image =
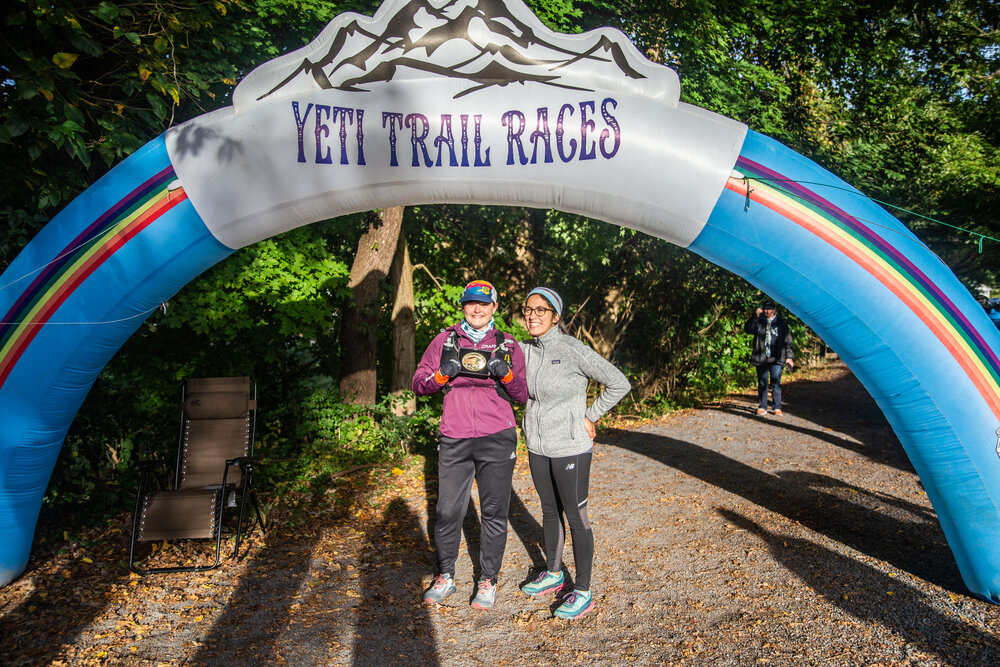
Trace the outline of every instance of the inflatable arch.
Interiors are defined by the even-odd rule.
[[[397,204],[474,203],[557,208],[633,228],[688,248],[774,296],[822,336],[862,381],[890,421],[929,494],[968,588],[982,598],[1000,603],[1000,359],[1000,334],[948,268],[901,224],[849,186],[805,158],[734,121],[679,102],[679,82],[673,70],[647,62],[622,33],[607,28],[579,35],[554,34],[518,0],[388,0],[373,17],[342,14],[311,44],[255,69],[235,90],[233,105],[171,129],[120,164],[58,214],[8,267],[0,285],[0,585],[24,570],[41,501],[68,426],[100,370],[153,309],[206,269],[241,247],[320,219]]]

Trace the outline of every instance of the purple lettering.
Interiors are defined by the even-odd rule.
[[[602,102],[601,111],[602,115],[605,121],[612,130],[606,129],[602,130],[600,141],[600,149],[603,157],[609,159],[613,158],[619,149],[621,144],[621,136],[620,127],[616,119],[607,109],[610,103],[615,109],[617,106],[617,101],[611,98],[607,98]],[[605,144],[610,135],[613,130],[614,136],[614,141],[613,148],[609,151],[605,149]]]
[[[485,166],[490,166],[489,147],[485,149],[485,160],[481,154],[482,143],[481,130],[481,126],[482,116],[477,114],[473,116],[475,130],[474,134],[475,156],[475,161],[474,166],[478,167]]]
[[[315,107],[316,113],[315,137],[316,141],[316,164],[332,164],[332,157],[330,149],[323,145],[323,137],[329,137],[330,133],[330,129],[328,125],[322,121],[324,113],[328,120],[330,117],[331,107],[326,105],[321,105],[317,104]]]
[[[398,166],[396,146],[397,141],[396,130],[397,123],[401,131],[403,127],[403,114],[392,112],[382,112],[383,126],[384,129],[388,122],[389,133],[390,155],[390,166]]]
[[[462,154],[461,167],[469,167],[468,154],[468,124],[469,116],[464,114],[460,116],[461,128],[461,136]]]
[[[581,131],[580,160],[589,160],[596,159],[596,141],[592,142],[588,150],[588,132],[594,132],[596,128],[596,123],[587,116],[588,106],[591,113],[595,112],[595,105],[593,101],[580,102],[581,120]]]
[[[574,107],[569,104],[564,104],[561,108],[557,118],[556,139],[556,145],[558,153],[563,162],[568,162],[574,159],[576,151],[576,142],[573,138],[568,141],[570,151],[567,156],[563,146],[563,138],[565,133],[564,118],[567,111],[571,116],[574,111]]]
[[[340,121],[340,128],[339,135],[341,150],[340,164],[345,165],[349,164],[346,147],[347,127],[347,123],[353,123],[353,109],[342,107],[333,107],[332,119],[335,124],[338,120],[338,116]]]
[[[299,108],[299,103],[293,100],[292,104],[297,130],[298,152],[298,162],[302,163],[306,162],[304,150],[304,125],[311,109],[313,106],[310,102],[303,113],[300,117]]]
[[[411,128],[411,136],[412,158],[411,166],[416,167],[420,165],[418,145],[423,156],[425,166],[431,167],[433,163],[430,157],[426,144],[426,140],[429,133],[429,122],[426,116],[416,113],[411,113],[406,116],[405,121],[406,126]],[[418,123],[422,124],[422,131],[418,132]]]
[[[524,150],[521,138],[526,126],[526,120],[524,114],[519,111],[513,110],[507,112],[502,115],[502,125],[508,126],[507,141],[507,160],[505,164],[510,165],[514,164],[514,144],[517,144],[518,159],[521,165],[527,164],[528,160]],[[518,128],[515,131],[515,122]]]
[[[458,166],[458,163],[455,151],[455,141],[452,133],[451,122],[452,115],[448,114],[441,114],[441,130],[438,137],[435,138],[434,143],[438,150],[435,166],[442,166],[442,155],[443,147],[447,146],[449,150],[449,166]]]
[[[357,127],[358,160],[358,165],[366,165],[364,153],[364,134],[363,127],[364,109],[356,109]]]
[[[548,107],[541,107],[537,109],[537,122],[536,129],[530,136],[530,140],[533,145],[533,150],[530,162],[536,164],[539,141],[542,141],[544,146],[544,162],[549,163],[553,162],[551,143],[551,137],[548,122]]]

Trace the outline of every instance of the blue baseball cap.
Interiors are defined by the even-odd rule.
[[[497,292],[490,282],[480,280],[475,280],[466,285],[459,302],[464,303],[471,301],[487,303],[498,303]]]

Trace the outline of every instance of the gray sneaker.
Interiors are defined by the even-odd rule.
[[[442,573],[435,578],[430,588],[424,593],[423,600],[424,604],[438,604],[457,591],[453,576],[452,574]]]
[[[491,579],[483,579],[478,584],[476,596],[471,603],[471,606],[476,609],[489,609],[494,605],[497,589],[497,585]]]

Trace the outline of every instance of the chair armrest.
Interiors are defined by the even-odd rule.
[[[223,477],[223,485],[229,488],[235,485],[228,482],[229,468],[234,465],[239,465],[242,477],[241,487],[246,490],[249,481],[253,473],[253,469],[254,457],[245,456],[226,460],[225,473]]]
[[[245,456],[243,457],[239,457],[227,460],[226,462],[226,466],[238,465],[243,469],[251,467],[258,459],[254,457]]]
[[[140,459],[133,462],[131,466],[132,470],[137,471],[137,494],[142,495],[147,492],[146,487],[151,484],[152,491],[156,492],[162,488],[161,483],[156,473],[158,468],[162,462],[154,460],[144,459]]]

